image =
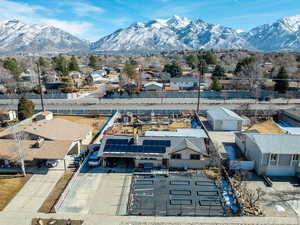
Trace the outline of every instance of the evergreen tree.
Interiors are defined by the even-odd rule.
[[[220,77],[225,76],[225,70],[222,66],[218,65],[216,65],[214,70],[212,74],[212,75],[216,77]]]
[[[194,55],[190,55],[186,57],[186,63],[193,69],[195,69],[199,63],[199,60],[197,56],[193,54]]]
[[[276,78],[274,80],[275,83],[274,90],[280,93],[286,93],[287,89],[288,91],[289,85],[287,78],[288,80],[288,75],[286,70],[284,66],[282,66],[279,71]]]
[[[135,80],[137,79],[137,75],[138,75],[136,70],[136,66],[132,64],[128,63],[126,63],[123,69],[123,71],[130,79]]]
[[[73,55],[71,58],[70,62],[69,63],[69,71],[80,71],[80,70],[76,57]]]
[[[88,66],[95,70],[99,69],[100,67],[100,66],[97,60],[96,56],[92,55],[89,57],[89,62]]]
[[[32,101],[28,99],[24,96],[23,96],[19,99],[18,108],[18,119],[21,121],[31,117],[33,115],[35,107]]]
[[[40,66],[40,67],[44,68],[42,67],[47,67],[48,66],[48,62],[42,57],[39,57],[38,62]]]
[[[21,75],[21,69],[19,67],[15,58],[8,58],[4,60],[3,67],[11,72],[13,76],[14,76],[16,80],[18,80],[20,75]]]
[[[180,65],[174,61],[173,60],[172,64],[169,64],[165,65],[164,70],[162,71],[170,73],[171,77],[178,77],[182,76],[182,69]]]
[[[64,56],[62,55],[57,56],[52,58],[52,63],[55,70],[59,72],[64,76],[68,75],[69,69],[68,62]]]
[[[216,65],[218,62],[217,57],[214,55],[213,55],[211,51],[207,51],[203,53],[198,55],[199,60],[202,59],[204,59],[208,65]]]
[[[221,86],[219,80],[217,78],[213,78],[212,80],[211,89],[215,91],[220,91],[221,90]]]

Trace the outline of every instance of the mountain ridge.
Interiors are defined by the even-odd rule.
[[[256,27],[247,32],[216,24],[208,23],[200,19],[192,20],[176,15],[167,19],[156,19],[145,22],[136,22],[125,28],[119,29],[95,42],[90,42],[79,38],[58,28],[51,26],[29,25],[16,20],[0,21],[0,53],[14,53],[18,52],[35,53],[59,53],[82,52],[156,52],[178,50],[225,49],[243,49],[259,51],[300,51],[300,15],[293,16],[280,19],[271,24],[265,24]]]

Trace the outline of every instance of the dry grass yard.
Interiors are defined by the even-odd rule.
[[[56,184],[52,191],[50,193],[47,198],[42,205],[38,211],[38,212],[45,213],[55,213],[54,206],[58,200],[60,196],[65,189],[71,179],[74,174],[74,172],[70,171],[66,171]]]
[[[26,177],[24,177],[20,175],[0,175],[0,211],[2,211],[7,205],[15,196],[22,188],[25,184],[31,177],[32,175],[28,173]]]

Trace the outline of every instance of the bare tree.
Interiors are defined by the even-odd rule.
[[[23,141],[26,139],[25,136],[24,132],[21,131],[20,126],[21,125],[17,125],[12,128],[13,129],[13,133],[16,146],[16,150],[17,156],[16,160],[20,163],[22,172],[24,177],[26,177],[25,160],[25,156]]]

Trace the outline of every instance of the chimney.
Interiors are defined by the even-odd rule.
[[[44,143],[45,140],[42,138],[38,138],[35,144],[34,145],[35,148],[41,148]]]

